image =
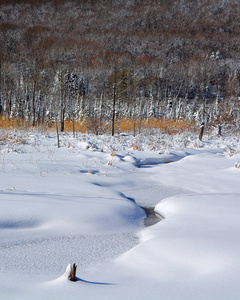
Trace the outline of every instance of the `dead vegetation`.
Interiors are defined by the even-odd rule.
[[[142,130],[147,129],[158,129],[161,133],[170,135],[174,134],[181,133],[188,131],[196,131],[196,126],[194,122],[188,120],[178,119],[170,119],[150,118],[142,120],[136,120],[128,118],[122,118],[117,121],[115,129],[115,133],[139,134]],[[0,129],[33,129],[32,122],[22,121],[21,122],[14,117],[10,118],[0,116]],[[86,133],[91,133],[96,134],[96,126],[90,126],[87,119],[80,121],[75,121],[75,132]],[[104,134],[110,134],[111,130],[111,125],[106,122],[102,122],[101,127],[98,127],[98,131]],[[54,122],[47,125],[43,126],[39,126],[38,128],[48,131],[56,131],[56,126]],[[64,132],[72,132],[72,124],[71,120],[65,120]],[[8,134],[6,133],[1,136],[1,140],[5,140],[9,139]],[[69,147],[72,145],[68,145]]]

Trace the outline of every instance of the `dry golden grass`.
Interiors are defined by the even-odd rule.
[[[150,129],[154,128],[159,129],[160,133],[171,134],[181,133],[187,131],[195,131],[196,129],[194,123],[188,120],[176,119],[162,119],[156,118],[142,119],[140,123],[140,119],[135,119],[135,120],[128,118],[124,118],[116,121],[115,129],[116,128],[115,132],[119,132],[132,133],[139,133],[143,129]],[[95,123],[91,120],[86,119],[82,121],[75,121],[74,126],[75,132],[79,132],[84,133],[88,132],[92,133],[96,133],[96,131],[111,134],[111,124],[107,124],[106,122],[99,122]],[[15,118],[11,118],[0,116],[0,128],[7,129],[23,129],[21,128],[29,129],[33,128],[31,123],[26,121],[19,120]],[[65,120],[64,127],[64,131],[69,132],[73,131],[73,122],[70,120]],[[39,126],[39,128],[46,130],[52,131],[56,130],[54,121],[50,124],[46,124],[45,126]]]
[[[194,131],[195,129],[195,124],[192,122],[188,120],[176,119],[164,119],[154,118],[151,118],[147,119],[141,120],[141,125],[139,119],[134,121],[133,119],[123,119],[118,122],[118,126],[121,132],[129,132],[129,133],[134,131],[134,126],[136,132],[139,132],[139,129],[154,128],[158,129],[163,133],[168,134],[172,134],[181,133],[189,130]]]
[[[76,132],[86,133],[88,129],[87,126],[86,122],[84,121],[75,121],[74,123],[74,127]],[[64,129],[66,132],[70,132],[73,131],[73,122],[70,120],[65,120],[64,125]],[[55,123],[53,126],[53,129],[55,129]]]
[[[1,116],[0,119],[0,128],[7,129],[15,129],[21,127],[23,127],[24,126],[23,121],[19,121],[15,118],[13,118],[5,117]]]

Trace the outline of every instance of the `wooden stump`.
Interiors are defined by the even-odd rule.
[[[71,269],[70,275],[69,276],[69,280],[72,281],[76,281],[76,273],[77,265],[74,263]]]

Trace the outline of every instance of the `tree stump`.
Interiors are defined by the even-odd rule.
[[[71,269],[70,275],[69,276],[69,280],[72,281],[76,281],[76,273],[77,265],[74,263]]]

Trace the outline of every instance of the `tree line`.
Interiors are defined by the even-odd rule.
[[[121,118],[143,119],[152,117],[157,118],[179,118],[198,121],[206,124],[228,122],[238,128],[240,124],[239,112],[240,92],[239,88],[240,72],[239,66],[240,46],[238,17],[240,12],[240,3],[236,0],[197,0],[151,0],[147,1],[139,0],[70,0],[35,1],[27,0],[0,0],[0,111],[2,115],[28,121],[34,126],[60,122],[60,130],[64,132],[64,123],[67,118],[73,123],[78,120],[85,120],[95,128],[96,133],[101,133],[103,123],[110,122],[113,135],[115,120]]]

